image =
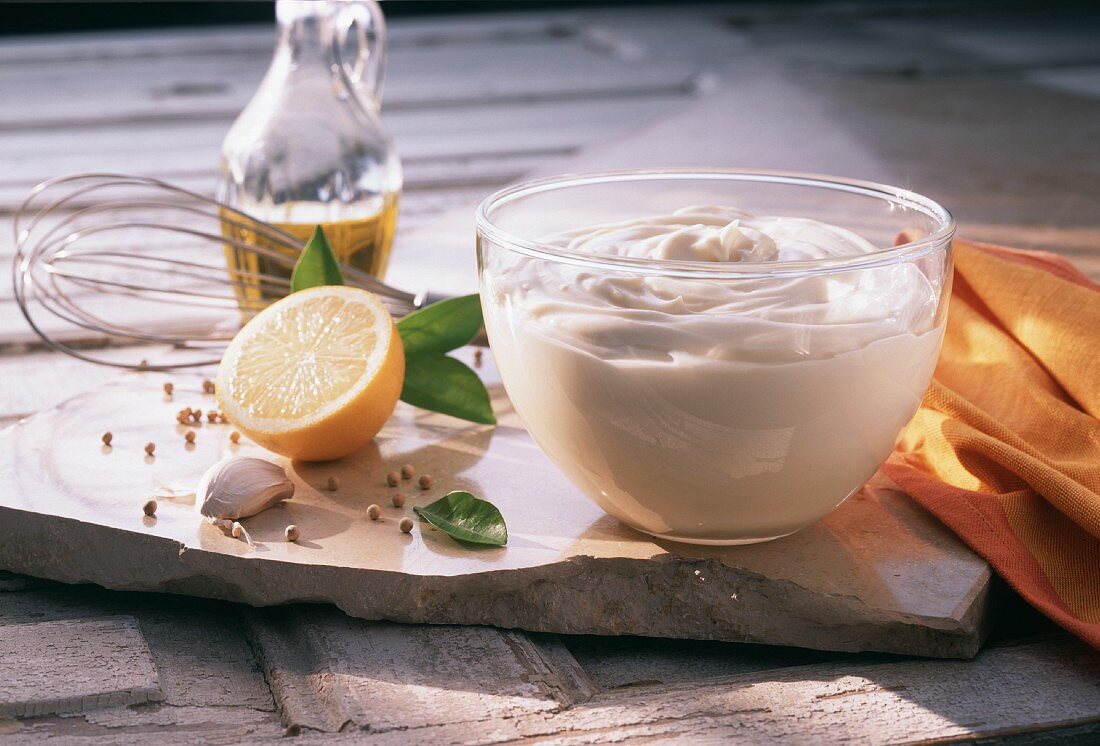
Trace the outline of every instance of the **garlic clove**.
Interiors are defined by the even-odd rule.
[[[211,466],[203,476],[196,491],[200,512],[213,522],[220,520],[235,521],[255,515],[293,496],[296,487],[281,466],[263,459],[251,457],[229,457]]]

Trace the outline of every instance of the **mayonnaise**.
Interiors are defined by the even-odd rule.
[[[566,474],[604,509],[634,527],[659,536],[702,543],[742,543],[776,538],[804,527],[826,514],[867,481],[891,450],[896,435],[913,414],[931,378],[942,336],[939,291],[912,262],[799,277],[717,280],[619,272],[530,257],[499,248],[488,256],[482,275],[486,328],[507,392],[535,440]],[[684,261],[777,263],[866,254],[876,247],[852,232],[814,220],[789,217],[757,217],[726,207],[687,207],[672,214],[584,228],[550,236],[542,241],[581,255]]]

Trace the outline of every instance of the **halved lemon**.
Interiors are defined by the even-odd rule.
[[[402,390],[405,366],[403,345],[391,316],[378,297],[364,290],[340,286],[322,286],[291,294],[262,311],[241,329],[225,351],[218,371],[216,393],[221,410],[238,429],[263,447],[281,455],[306,460],[332,460],[352,453],[376,435],[392,413]]]

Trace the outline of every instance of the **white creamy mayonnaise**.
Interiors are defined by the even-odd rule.
[[[608,512],[644,532],[688,541],[726,543],[759,541],[791,533],[821,518],[868,480],[890,451],[897,434],[915,411],[932,375],[942,337],[939,292],[912,262],[797,277],[718,280],[620,272],[524,256],[503,248],[488,252],[482,272],[482,296],[488,337],[508,394],[535,440],[568,476]],[[777,263],[868,254],[877,248],[849,230],[810,219],[754,216],[728,207],[694,206],[665,215],[583,228],[543,238],[543,242],[583,255],[681,261]]]

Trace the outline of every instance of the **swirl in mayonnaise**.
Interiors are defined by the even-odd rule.
[[[729,280],[611,271],[534,258],[503,250],[489,254],[482,275],[486,329],[509,396],[537,442],[570,477],[608,512],[649,533],[689,541],[727,543],[756,541],[788,534],[817,520],[863,484],[887,456],[900,429],[913,414],[930,379],[942,337],[941,292],[914,263],[901,262],[854,270]],[[809,218],[757,217],[729,207],[693,206],[669,214],[583,228],[548,236],[542,242],[585,256],[716,263],[781,263],[869,254],[877,248],[854,232]]]

